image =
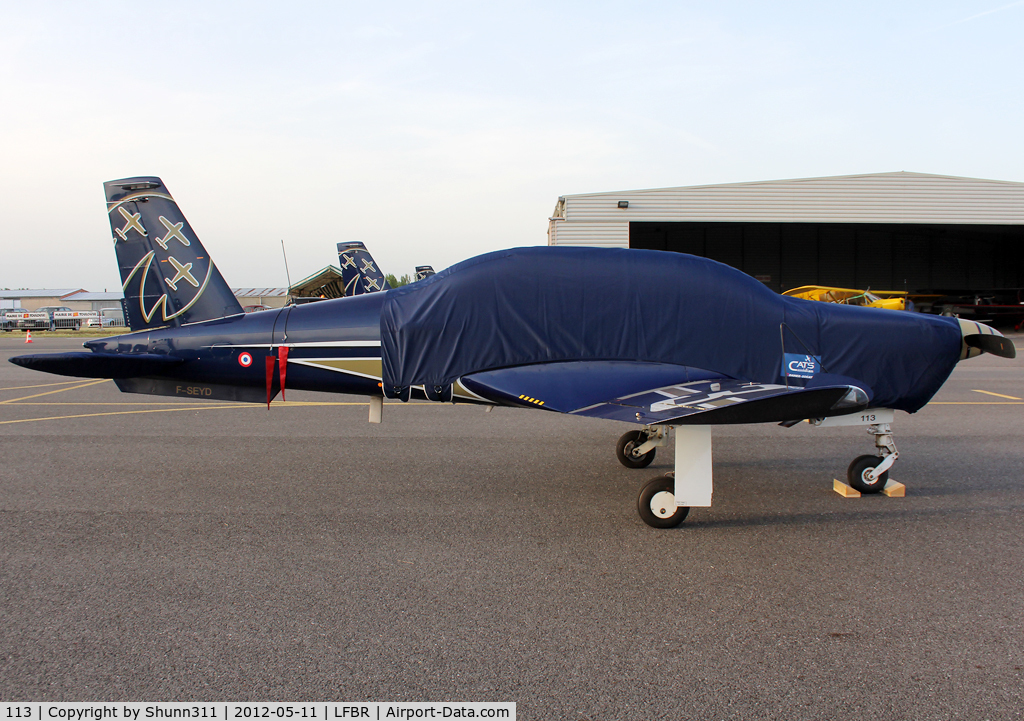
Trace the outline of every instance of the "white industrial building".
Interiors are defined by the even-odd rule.
[[[76,289],[34,289],[0,290],[0,309],[22,308],[31,311],[41,307],[66,305],[65,299],[86,291],[80,288]],[[88,311],[92,308],[80,308]]]
[[[902,290],[1024,287],[1024,183],[902,172],[568,195],[559,198],[549,224],[548,245],[641,248],[685,252],[718,260],[753,275],[777,291],[808,284]]]

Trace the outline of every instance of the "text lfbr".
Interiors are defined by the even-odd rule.
[[[156,703],[104,703],[72,702],[50,703],[28,702],[0,702],[0,721],[143,721],[147,720],[160,721],[167,719],[197,721],[252,721],[266,719],[270,721],[341,721],[351,719],[398,719],[405,721],[420,719],[496,719],[516,721],[516,706],[515,702],[355,702],[301,703],[270,702],[264,703],[213,702],[199,703],[170,702]]]

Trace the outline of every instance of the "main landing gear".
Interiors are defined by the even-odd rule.
[[[646,524],[655,528],[671,528],[680,524],[688,516],[689,508],[676,506],[674,472],[650,480],[641,489],[637,501],[639,515]],[[645,468],[653,462],[658,447],[667,444],[669,430],[664,427],[646,426],[640,430],[628,431],[619,438],[616,448],[616,457],[623,466],[633,469]]]
[[[639,493],[637,504],[639,514],[644,523],[655,528],[671,528],[683,523],[692,507],[709,507],[713,498],[711,426],[648,426],[639,431],[631,431],[620,438],[617,448],[617,458],[629,468],[643,468],[651,463],[656,447],[667,445],[670,434],[675,436],[675,467],[673,472],[658,477],[646,483]],[[894,412],[889,409],[870,409],[862,413],[811,420],[815,426],[868,425],[867,430],[874,438],[877,454],[860,456],[851,463],[848,472],[849,485],[862,493],[878,493],[886,486],[890,469],[898,457],[890,424]]]
[[[628,432],[620,438],[617,447],[617,456],[622,464],[630,468],[644,468],[652,462],[657,448],[667,445],[671,435],[675,435],[675,470],[645,483],[639,494],[637,504],[639,515],[646,524],[655,528],[673,528],[685,520],[691,507],[707,507],[711,505],[712,487],[712,443],[710,426],[647,426],[640,430]]]
[[[856,458],[851,462],[847,472],[849,485],[856,490],[864,494],[878,493],[884,488],[888,480],[888,472],[898,457],[898,452],[894,443],[890,423],[876,423],[869,426],[867,431],[874,436],[876,448],[876,455],[863,455]]]
[[[689,506],[676,506],[674,473],[669,473],[653,479],[643,486],[638,497],[638,511],[641,518],[647,525],[656,528],[674,528],[684,521],[689,512]]]

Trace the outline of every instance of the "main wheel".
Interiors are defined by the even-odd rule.
[[[870,455],[862,455],[853,460],[848,468],[848,477],[849,485],[859,492],[867,494],[878,493],[883,489],[888,479],[888,471],[883,473],[873,481],[867,477],[867,473],[881,463],[882,458]]]
[[[657,449],[653,448],[645,454],[638,456],[632,454],[633,449],[646,441],[646,434],[641,431],[629,431],[619,438],[616,449],[616,455],[621,464],[628,468],[638,469],[647,467],[653,462]]]
[[[674,492],[674,478],[670,476],[660,476],[650,481],[641,489],[638,499],[638,511],[641,518],[647,525],[656,528],[672,528],[677,526],[688,516],[689,508],[676,506]]]

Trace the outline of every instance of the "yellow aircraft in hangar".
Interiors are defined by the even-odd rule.
[[[897,291],[875,291],[819,286],[802,286],[785,291],[782,295],[810,300],[867,307],[882,308],[897,310],[913,310],[913,303],[909,300],[907,292]]]

